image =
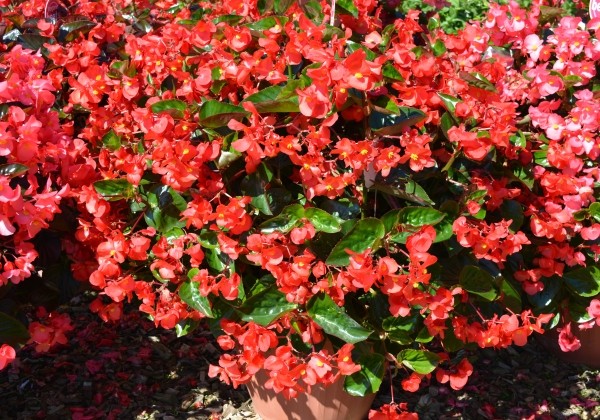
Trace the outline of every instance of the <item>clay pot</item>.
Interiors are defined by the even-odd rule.
[[[584,330],[579,330],[576,326],[576,324],[572,324],[572,331],[574,335],[578,337],[581,343],[580,349],[572,352],[563,352],[558,345],[558,332],[554,329],[539,337],[539,339],[545,347],[552,351],[558,358],[573,363],[582,364],[592,368],[600,368],[600,327],[596,326],[590,329]]]
[[[267,379],[267,375],[260,371],[247,386],[256,413],[264,420],[365,420],[376,394],[371,394],[364,397],[351,396],[343,390],[343,381],[339,380],[328,387],[324,387],[319,384],[312,387],[311,394],[302,393],[293,399],[288,400],[281,394],[277,394],[270,389],[266,389],[263,385]]]

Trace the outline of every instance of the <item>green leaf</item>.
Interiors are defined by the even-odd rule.
[[[322,328],[326,333],[339,338],[348,343],[354,344],[366,340],[373,332],[363,327],[346,313],[344,309],[336,304],[328,294],[320,293],[311,298],[306,306],[310,318]]]
[[[442,55],[446,52],[446,47],[443,41],[439,39],[437,39],[435,43],[432,46],[432,51],[436,57],[438,57]]]
[[[361,366],[361,370],[351,375],[345,377],[344,382],[344,388],[350,395],[363,397],[368,394],[372,394],[378,391],[383,380],[386,365],[385,356],[377,353],[367,353],[361,355],[355,362]]]
[[[413,349],[405,349],[398,354],[398,360],[401,360],[402,364],[419,374],[429,374],[436,368],[440,360],[439,356],[433,352]]]
[[[369,124],[376,134],[383,136],[390,135],[395,135],[403,132],[406,127],[416,124],[427,118],[427,114],[419,109],[408,107],[398,107],[398,112],[394,115],[383,114],[377,111],[371,112],[369,119]]]
[[[349,264],[350,260],[350,255],[345,251],[348,249],[354,252],[359,253],[364,251],[369,248],[374,249],[378,247],[378,243],[385,236],[385,228],[383,224],[380,220],[373,218],[366,218],[358,221],[351,231],[340,240],[333,249],[326,261],[326,265],[345,266]]]
[[[241,120],[251,114],[242,107],[219,101],[211,100],[202,104],[199,115],[199,121],[202,126],[208,128],[213,128],[226,127],[231,120]]]
[[[558,276],[553,276],[548,278],[544,278],[541,280],[544,286],[543,290],[533,295],[527,295],[529,302],[537,309],[544,309],[553,307],[557,302],[563,283],[563,279]]]
[[[184,319],[179,321],[175,326],[176,336],[181,337],[187,335],[197,329],[200,324],[200,322],[196,320],[187,318],[189,319]]]
[[[281,85],[271,86],[264,89],[249,96],[242,101],[252,102],[259,113],[267,113],[271,112],[276,113],[282,113],[299,112],[298,97],[296,89],[300,87],[300,81],[291,81],[286,85]]]
[[[280,214],[262,223],[259,227],[262,233],[269,234],[278,231],[283,233],[287,233],[297,226],[300,219],[304,218],[304,208],[298,204],[294,204],[284,208]]]
[[[494,278],[489,273],[478,267],[470,265],[466,265],[462,270],[459,277],[459,282],[463,289],[470,293],[478,295],[489,301],[492,301],[496,298],[498,294],[494,286]]]
[[[387,61],[382,67],[382,73],[385,78],[398,81],[404,81],[405,79],[393,64],[394,63]]]
[[[399,225],[409,225],[417,227],[428,225],[435,225],[441,222],[447,215],[431,207],[420,207],[412,206],[399,209],[394,209],[385,214],[381,219],[386,229],[386,232],[391,232]]]
[[[504,305],[512,311],[516,313],[521,313],[522,309],[522,301],[520,292],[518,288],[510,281],[507,278],[501,277],[501,281],[500,288],[502,296],[501,298]]]
[[[600,222],[600,203],[598,202],[593,202],[589,207],[589,214],[597,221],[595,222]]]
[[[19,35],[17,42],[25,49],[29,49],[34,51],[43,50],[43,45],[47,43],[52,45],[54,42],[53,38],[51,38],[36,34],[31,34],[27,33]]]
[[[179,119],[184,117],[184,114],[187,108],[187,104],[185,102],[175,99],[167,99],[169,100],[164,100],[154,103],[150,106],[151,111],[156,114],[163,113],[167,113],[174,118]]]
[[[13,346],[26,342],[29,338],[29,334],[27,328],[18,320],[0,311],[0,343],[6,343]]]
[[[475,72],[469,73],[463,71],[459,73],[459,77],[465,81],[469,84],[480,89],[492,92],[497,92],[496,88],[486,77],[479,73]]]
[[[0,175],[12,178],[25,174],[29,169],[28,167],[22,164],[17,163],[8,164],[0,165]]]
[[[306,209],[305,210],[305,217],[310,221],[317,231],[328,233],[335,233],[341,231],[341,225],[337,218],[330,214],[325,211],[315,207],[311,207]]]
[[[82,33],[86,33],[98,25],[94,22],[89,20],[80,20],[67,23],[60,26],[57,38],[58,42],[70,42],[76,39],[77,36]]]
[[[358,9],[353,0],[337,0],[337,5],[350,14],[355,17],[358,17]]]
[[[194,268],[189,271],[188,276],[191,280],[186,281],[181,284],[178,292],[180,299],[193,309],[198,311],[206,317],[212,318],[214,316],[211,307],[210,303],[207,297],[201,295],[199,289],[199,283],[191,279],[199,272],[199,268]]]
[[[289,8],[294,2],[294,0],[279,0],[274,2],[274,9],[275,13],[279,15],[283,15]]]
[[[459,99],[450,95],[438,92],[437,94],[440,98],[446,109],[453,115],[455,114],[456,105],[462,102],[463,101]]]
[[[288,19],[287,17],[283,16],[269,16],[262,19],[245,25],[250,29],[254,31],[260,32],[268,30],[276,26],[277,25],[284,26]]]
[[[522,207],[520,203],[514,200],[507,200],[502,203],[501,207],[501,211],[502,217],[506,220],[513,220],[509,227],[511,232],[517,232],[521,227],[524,221],[524,215]]]
[[[591,266],[585,267],[563,273],[563,278],[566,284],[572,292],[579,296],[586,297],[594,297],[600,294],[600,267],[593,265]]]
[[[105,147],[111,151],[115,151],[118,150],[121,146],[121,140],[119,136],[111,129],[108,133],[103,136],[102,141]]]
[[[181,220],[181,212],[187,208],[187,203],[183,197],[169,186],[159,185],[151,190],[147,197],[149,205],[144,215],[145,219],[149,226],[153,227],[163,234],[165,234],[176,228],[181,228],[185,227],[185,222]]]
[[[237,24],[245,18],[243,16],[235,15],[222,15],[212,19],[213,23],[217,24],[222,22],[226,22],[227,24],[232,25],[232,26]]]
[[[286,296],[275,287],[271,287],[254,295],[245,301],[243,305],[238,309],[241,319],[248,322],[254,322],[263,326],[268,326],[274,321],[278,319],[284,314],[289,312],[297,308],[297,304],[287,301]]]
[[[382,327],[386,332],[389,339],[402,345],[410,345],[414,340],[412,336],[414,334],[416,326],[419,324],[419,318],[416,316],[398,317],[388,317],[382,320]]]
[[[110,201],[114,201],[122,199],[132,197],[134,189],[133,185],[129,183],[126,179],[111,179],[109,180],[105,180],[97,181],[93,184],[96,191],[99,194],[105,199]]]

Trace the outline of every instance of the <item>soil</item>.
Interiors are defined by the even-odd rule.
[[[29,347],[22,349],[18,360],[0,373],[0,419],[20,420],[39,419],[111,419],[162,420],[185,419],[259,420],[252,408],[247,391],[243,388],[234,389],[208,377],[208,364],[217,362],[220,352],[210,332],[200,328],[185,337],[177,337],[174,332],[156,328],[137,311],[127,311],[119,324],[106,324],[86,308],[90,296],[79,296],[60,310],[70,315],[75,328],[70,334],[69,343],[44,354],[38,354]],[[600,419],[600,371],[561,361],[548,352],[537,339],[526,346],[499,351],[482,350],[469,356],[475,369],[466,387],[459,391],[433,381],[414,394],[400,391],[398,380],[393,381],[393,391],[397,402],[407,402],[409,411],[416,411],[422,419]],[[386,380],[373,404],[374,408],[391,401],[392,389]]]

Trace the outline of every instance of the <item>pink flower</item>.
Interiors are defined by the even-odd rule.
[[[581,343],[579,339],[572,333],[571,328],[571,323],[567,323],[563,328],[558,330],[559,334],[558,342],[560,347],[563,352],[576,351],[581,347]]]
[[[590,302],[590,306],[587,309],[588,314],[593,318],[595,318],[596,324],[596,325],[600,326],[600,299],[594,299]]]

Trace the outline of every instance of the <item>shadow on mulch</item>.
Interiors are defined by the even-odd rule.
[[[87,309],[88,298],[81,296],[64,309],[71,316],[75,329],[71,334],[69,343],[46,354],[37,354],[28,347],[22,350],[17,361],[0,373],[0,419],[20,420],[39,419],[165,419],[218,419],[237,420],[258,418],[253,412],[245,389],[235,390],[207,376],[208,364],[217,362],[219,353],[209,332],[199,330],[188,336],[177,338],[173,332],[155,328],[153,324],[136,311],[126,313],[121,323],[114,325],[104,323]],[[406,401],[410,411],[417,411],[422,419],[600,419],[600,371],[562,362],[534,342],[528,346],[501,351],[483,350],[476,353],[474,359],[474,372],[465,388],[459,392],[433,381],[417,393],[407,394],[399,389],[399,380],[393,382],[397,402]],[[390,402],[391,389],[388,381],[383,386],[373,406]]]

